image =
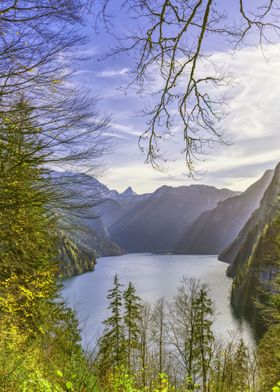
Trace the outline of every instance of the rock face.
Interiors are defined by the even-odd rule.
[[[249,320],[260,338],[264,331],[264,327],[259,306],[255,305],[258,303],[265,307],[267,300],[267,295],[273,291],[273,281],[279,272],[279,258],[280,236],[280,218],[279,215],[273,218],[263,229],[254,245],[252,253],[242,264],[234,276],[231,297],[231,303],[237,315],[241,315]]]
[[[77,223],[77,220],[74,226],[65,230],[64,228],[59,231],[59,256],[60,272],[65,277],[67,277],[94,270],[97,258],[103,256],[111,256],[120,255],[123,253],[119,246],[111,241],[108,236],[104,233],[99,232],[86,225],[82,222]]]
[[[182,235],[188,228],[191,222],[197,218],[204,211],[216,207],[217,203],[230,197],[236,193],[226,189],[218,189],[214,187],[202,185],[192,185],[190,186],[183,186],[174,188],[169,186],[164,186],[160,188],[147,198],[126,213],[112,225],[109,229],[110,238],[119,245],[123,249],[129,252],[164,252],[172,250],[175,244]]]
[[[259,206],[261,200],[273,176],[273,170],[268,170],[260,179],[241,194],[227,199],[218,203],[218,205],[212,210],[203,212],[191,225],[178,242],[174,249],[174,253],[191,254],[218,254],[229,244],[235,239],[242,228],[251,215]]]
[[[259,337],[263,332],[263,321],[260,316],[260,309],[256,302],[265,306],[267,299],[267,295],[273,288],[272,281],[279,271],[280,221],[279,209],[280,205],[279,199],[280,189],[280,164],[278,164],[275,170],[272,178],[263,196],[259,208],[255,210],[242,229],[235,240],[222,252],[219,258],[224,261],[230,262],[227,274],[233,278],[231,301],[234,309],[237,315],[241,315],[249,320],[254,327]]]
[[[230,264],[228,272],[230,276],[234,276],[239,268],[246,262],[252,253],[254,245],[255,245],[259,236],[266,225],[268,223],[273,219],[276,213],[280,190],[280,164],[278,164],[275,170],[269,185],[266,190],[261,201],[258,209],[254,211],[254,212],[239,233],[236,239],[227,247],[223,250],[219,256],[220,261],[230,262]]]

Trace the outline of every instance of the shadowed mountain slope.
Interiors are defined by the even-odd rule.
[[[190,254],[218,254],[230,243],[234,240],[243,226],[250,217],[253,211],[257,209],[264,194],[273,176],[273,170],[268,170],[258,181],[249,187],[246,191],[239,195],[227,199],[218,203],[217,207],[212,210],[203,212],[191,225],[188,230],[181,238],[174,250],[175,253]]]
[[[230,197],[236,194],[236,193],[226,189],[218,189],[214,187],[202,185],[193,185],[189,186],[183,186],[174,188],[169,186],[164,186],[155,191],[151,196],[129,211],[112,225],[109,229],[111,239],[118,244],[123,249],[130,252],[161,252],[170,251],[174,245],[187,229],[191,222],[197,218],[204,211],[216,207],[217,203]]]
[[[219,256],[219,260],[231,263],[228,270],[229,276],[234,276],[237,272],[247,261],[253,252],[254,246],[258,243],[258,238],[267,224],[272,220],[277,212],[279,205],[280,183],[280,164],[278,164],[274,172],[274,174],[270,183],[264,194],[259,207],[252,215],[246,223],[236,238],[229,246],[225,248]]]

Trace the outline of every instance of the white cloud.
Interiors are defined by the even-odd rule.
[[[126,67],[119,69],[111,69],[103,70],[99,72],[96,72],[95,76],[103,78],[114,77],[126,76],[129,71],[129,68],[124,68]]]
[[[217,146],[205,156],[206,162],[199,163],[198,168],[205,173],[200,182],[221,187],[226,186],[238,190],[244,189],[257,179],[266,168],[272,168],[280,159],[280,45],[270,45],[265,48],[265,58],[259,48],[247,48],[240,50],[233,58],[229,53],[223,52],[213,54],[212,59],[215,63],[231,70],[236,76],[236,85],[226,92],[232,97],[229,107],[230,114],[221,124],[226,137],[232,138],[234,144],[228,147],[222,146]],[[184,171],[184,155],[180,155],[177,162],[171,165],[170,179],[164,174],[154,171],[150,166],[144,165],[145,157],[138,150],[137,141],[138,137],[145,128],[145,119],[133,117],[135,109],[141,111],[143,102],[130,91],[128,96],[112,88],[112,84],[120,77],[127,76],[129,68],[116,68],[112,68],[98,72],[93,72],[87,80],[95,88],[96,79],[103,83],[102,78],[115,78],[106,88],[105,94],[99,88],[99,94],[104,97],[102,104],[105,110],[112,113],[114,121],[109,132],[120,139],[119,146],[110,159],[113,163],[113,168],[108,177],[108,185],[120,189],[130,185],[134,186],[138,192],[154,189],[160,185],[161,177],[164,184],[178,185],[178,178],[187,183],[194,182],[181,175]],[[166,142],[166,149],[171,150],[182,147],[182,137],[180,129],[174,129],[176,136],[174,143]],[[160,86],[159,75],[155,74],[155,78],[151,86]],[[242,175],[236,175],[241,172],[244,167]]]
[[[138,137],[143,133],[136,130],[135,127],[122,124],[115,123],[111,123],[110,125],[111,127],[119,132],[132,136],[136,136]]]

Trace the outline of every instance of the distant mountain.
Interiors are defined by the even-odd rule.
[[[125,191],[120,194],[123,196],[128,197],[132,197],[137,196],[137,193],[133,191],[133,189],[129,186]]]
[[[96,262],[96,257],[119,255],[123,253],[119,246],[110,240],[107,228],[107,219],[103,221],[100,215],[103,214],[102,209],[107,204],[116,204],[117,218],[120,216],[118,210],[122,210],[118,202],[113,200],[119,198],[124,200],[126,204],[130,203],[127,196],[119,196],[118,192],[110,189],[93,177],[82,173],[62,172],[52,172],[51,174],[53,185],[57,192],[58,196],[58,200],[55,205],[49,207],[55,210],[59,220],[59,260],[61,273],[65,276],[69,276],[88,271],[93,269]],[[114,218],[112,211],[105,208],[105,211],[112,221]],[[106,203],[106,198],[111,198]]]
[[[236,193],[226,189],[218,189],[214,187],[202,185],[192,185],[176,187],[164,186],[160,188],[151,195],[146,195],[141,202],[122,216],[109,227],[110,238],[115,242],[123,249],[129,252],[161,252],[170,251],[174,245],[187,229],[191,222],[197,218],[202,212],[216,207],[217,203],[235,195]]]
[[[260,235],[267,224],[269,224],[277,212],[279,205],[280,183],[280,164],[278,164],[275,169],[273,176],[269,185],[266,190],[260,203],[260,207],[255,211],[246,223],[234,241],[221,252],[219,259],[230,263],[228,274],[231,276],[235,276],[239,269],[247,262],[251,255]]]
[[[131,187],[128,187],[124,192],[120,193],[116,191],[111,191],[104,195],[95,209],[96,212],[106,228],[107,232],[109,236],[109,227],[111,226],[126,213],[135,207],[143,201],[148,199],[150,196],[150,194],[143,194],[139,195],[133,191]]]
[[[254,210],[258,208],[263,195],[271,180],[273,175],[273,170],[268,170],[258,181],[249,187],[246,191],[239,195],[227,199],[218,203],[217,207],[212,210],[203,212],[190,226],[187,231],[183,235],[174,250],[175,253],[190,254],[218,254],[230,243],[234,240],[243,226],[249,218]]]
[[[123,253],[119,246],[110,240],[110,239],[106,232],[92,227],[92,225],[88,224],[83,220],[71,217],[64,217],[63,224],[62,224],[58,233],[59,239],[59,258],[60,270],[63,276],[70,276],[93,270],[95,266],[97,258],[103,256],[113,256],[120,255]],[[100,227],[102,227],[102,223],[99,221]]]
[[[57,201],[54,207],[50,206],[50,208],[54,208],[59,219],[60,223],[59,242],[59,253],[61,272],[64,276],[68,276],[94,269],[97,257],[119,255],[123,253],[120,247],[110,239],[108,228],[117,220],[121,218],[124,214],[136,206],[143,201],[150,197],[150,194],[138,195],[130,186],[122,193],[112,190],[92,176],[82,173],[76,173],[68,171],[61,172],[51,171],[52,182],[57,194]]]

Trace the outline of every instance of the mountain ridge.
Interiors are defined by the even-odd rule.
[[[218,202],[217,206],[212,210],[204,211],[190,226],[187,232],[183,234],[174,250],[174,253],[191,254],[218,254],[230,243],[234,240],[254,210],[258,207],[262,197],[273,176],[273,170],[267,170],[260,179],[253,184],[242,193]]]
[[[201,212],[207,208],[212,208],[216,206],[217,202],[234,195],[236,192],[225,189],[221,190],[212,186],[198,184],[189,186],[171,187],[166,185],[159,188],[145,200],[140,203],[134,208],[123,215],[122,217],[109,227],[110,236],[114,242],[118,243],[121,248],[129,252],[155,252],[170,251],[174,243],[180,234]]]

